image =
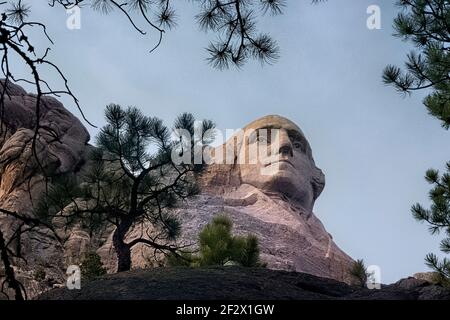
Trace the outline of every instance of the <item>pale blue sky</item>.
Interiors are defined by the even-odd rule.
[[[316,204],[315,211],[339,246],[354,258],[363,258],[367,263],[381,266],[383,283],[389,283],[425,269],[424,256],[431,251],[439,253],[439,238],[429,235],[426,226],[413,221],[409,207],[417,201],[427,204],[428,186],[422,176],[429,167],[441,168],[450,157],[447,146],[449,133],[442,129],[439,122],[428,115],[421,102],[423,93],[404,98],[381,82],[383,67],[388,63],[401,64],[410,46],[393,37],[392,20],[397,10],[390,1],[374,0],[331,0],[321,5],[311,6],[309,1],[289,1],[284,16],[264,18],[260,27],[278,40],[281,50],[281,58],[275,65],[262,67],[257,63],[249,63],[241,70],[217,71],[207,65],[205,49],[211,37],[200,31],[193,18],[198,9],[192,2],[179,0],[175,4],[178,11],[178,27],[167,34],[161,47],[152,54],[148,53],[156,41],[156,33],[144,37],[132,30],[123,16],[116,14],[107,17],[82,9],[81,30],[67,30],[66,25],[67,14],[62,9],[46,7],[45,2],[32,1],[33,18],[48,21],[48,31],[56,42],[49,57],[64,71],[88,118],[99,126],[104,124],[103,109],[110,102],[138,106],[148,115],[158,116],[170,123],[179,112],[192,111],[197,117],[213,119],[220,129],[239,128],[258,117],[268,114],[280,114],[298,123],[310,141],[316,162],[326,175],[326,187]],[[382,30],[366,29],[367,7],[373,4],[381,6]],[[68,109],[79,115],[69,99],[63,99]],[[20,65],[14,65],[15,70],[24,70]],[[43,40],[35,45],[42,49]],[[94,136],[96,129],[88,128]]]

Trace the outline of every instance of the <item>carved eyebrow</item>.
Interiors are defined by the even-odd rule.
[[[305,137],[296,130],[288,130],[288,134],[291,141],[299,142],[301,144],[301,148],[302,152],[307,153],[308,148],[308,144]]]
[[[294,139],[296,141],[301,142],[304,148],[306,148],[306,144],[307,144],[306,140],[301,133],[294,129],[288,129],[286,130],[290,138],[290,139]],[[258,132],[258,130],[266,130],[277,129],[281,129],[281,126],[277,125],[269,125],[255,129],[256,132]]]
[[[289,137],[290,137],[302,143],[304,143],[306,142],[304,137],[296,130],[288,130],[288,133]]]
[[[312,157],[310,149],[309,144],[304,136],[298,130],[294,129],[286,129],[287,132],[290,139],[301,143],[301,151],[305,153],[312,159]],[[255,129],[255,131],[257,131],[261,129],[269,129],[267,130],[274,129],[281,129],[281,126],[277,125],[268,125],[263,127]]]

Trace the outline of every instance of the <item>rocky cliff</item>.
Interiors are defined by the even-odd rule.
[[[5,96],[5,103],[2,108],[3,120],[0,124],[0,207],[24,216],[32,216],[35,207],[45,187],[45,179],[42,172],[52,176],[63,175],[69,173],[79,173],[86,161],[89,148],[88,142],[90,138],[88,132],[78,119],[65,109],[63,105],[54,98],[43,97],[40,106],[40,124],[42,128],[35,137],[36,110],[35,112],[36,96],[28,93],[17,85],[9,84]],[[24,259],[16,259],[14,263],[19,278],[24,284],[31,296],[55,284],[64,282],[65,276],[64,245],[68,238],[57,241],[53,234],[46,228],[37,227],[31,232],[25,232],[17,244],[13,246],[15,251],[19,250]],[[0,214],[0,227],[7,238],[11,237],[20,225],[18,221],[13,218]],[[36,275],[45,271],[45,282],[36,280]],[[35,148],[31,147],[35,141]]]
[[[347,271],[353,260],[338,247],[313,212],[314,203],[324,186],[324,174],[315,166],[310,145],[300,129],[289,120],[276,116],[269,116],[249,124],[245,129],[257,130],[267,128],[279,130],[279,144],[276,171],[267,173],[265,169],[275,167],[275,160],[267,158],[261,162],[265,170],[247,162],[229,164],[213,163],[198,180],[203,190],[200,194],[179,205],[175,213],[184,224],[180,243],[195,245],[199,230],[217,214],[226,214],[232,218],[237,234],[254,233],[260,240],[263,260],[269,268],[303,272],[340,281],[348,281]],[[43,98],[40,114],[40,123],[43,128],[37,138],[35,155],[32,150],[36,97],[17,86],[10,84],[4,108],[0,145],[0,207],[24,215],[33,215],[34,208],[45,187],[45,180],[41,169],[53,176],[68,174],[82,175],[88,163],[88,156],[93,147],[89,145],[89,134],[81,122],[53,98]],[[90,235],[79,226],[68,230],[61,225],[58,232],[60,240],[56,239],[49,230],[41,227],[25,234],[20,241],[22,254],[27,260],[15,260],[17,272],[32,296],[51,287],[65,282],[65,271],[68,265],[79,263],[83,254],[89,250],[97,251],[110,272],[114,272],[116,267],[115,253],[111,244],[111,228],[104,234]],[[155,261],[152,250],[141,246],[132,250],[133,267],[146,267],[163,263],[159,256]],[[215,150],[215,158],[222,150],[225,155],[233,148],[236,159],[251,142],[248,137],[235,136],[229,141],[236,141],[236,145],[227,143]],[[0,227],[7,235],[17,229],[18,221],[0,214]],[[143,229],[140,225],[129,234],[128,239]]]
[[[200,195],[185,201],[176,211],[176,215],[182,222],[183,227],[180,245],[195,244],[200,230],[218,214],[225,214],[233,220],[237,234],[255,234],[260,239],[262,260],[273,269],[303,272],[347,282],[351,280],[347,272],[354,261],[336,245],[333,239],[313,212],[314,203],[325,186],[325,177],[321,170],[315,166],[311,147],[301,129],[288,119],[274,115],[255,120],[233,136],[224,144],[210,151],[211,157],[208,167],[198,180],[202,191]],[[133,266],[147,267],[153,258],[153,251],[139,246],[133,250]],[[113,252],[110,240],[99,251],[111,269],[116,265],[115,256],[107,253]],[[266,153],[258,151],[256,155],[252,151],[257,144],[260,151],[264,147],[257,139],[262,140],[262,135],[274,137],[267,149],[274,149]],[[130,233],[130,239],[141,234],[141,227]]]

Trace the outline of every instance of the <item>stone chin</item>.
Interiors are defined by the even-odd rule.
[[[298,185],[297,181],[293,181],[292,177],[289,173],[284,171],[280,171],[280,172],[270,178],[270,180],[254,182],[250,181],[243,182],[251,185],[267,194],[279,194],[284,196],[294,201],[304,209],[307,211],[311,211],[314,204],[314,197],[313,190],[312,186],[304,188]]]
[[[271,174],[259,174],[260,168],[256,167],[252,170],[248,170],[248,168],[241,168],[240,172],[241,178],[241,184],[248,184],[260,190],[269,195],[278,194],[286,197],[297,203],[297,205],[309,212],[312,211],[315,199],[314,188],[310,177],[301,176],[296,172],[289,168],[285,168],[281,165],[276,171]]]

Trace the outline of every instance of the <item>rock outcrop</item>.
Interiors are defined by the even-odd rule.
[[[218,214],[228,215],[234,223],[236,234],[255,234],[259,238],[262,251],[261,257],[268,267],[274,269],[303,272],[347,282],[351,281],[348,271],[354,261],[337,246],[318,218],[312,212],[313,207],[325,184],[323,172],[314,164],[311,147],[299,127],[287,119],[279,116],[267,116],[251,123],[221,146],[211,152],[213,160],[200,178],[201,194],[184,202],[175,214],[182,222],[181,245],[196,244],[199,231]],[[147,267],[154,257],[153,251],[141,246],[133,250],[133,266]],[[266,146],[270,152],[253,155],[252,147],[258,143],[254,135],[264,135],[264,129],[266,135],[271,136],[274,140]],[[117,263],[109,240],[99,251],[111,270]],[[141,234],[140,228],[130,233],[130,239]],[[262,148],[261,142],[258,147]]]
[[[21,87],[10,83],[6,92],[0,125],[0,207],[7,210],[26,216],[33,216],[34,209],[45,187],[45,180],[42,172],[54,176],[79,172],[85,163],[88,150],[89,133],[77,118],[64,108],[60,102],[50,97],[43,97],[40,104],[40,116],[39,121],[41,128],[35,137],[36,111],[36,96],[25,92]],[[27,260],[19,259],[14,260],[16,270],[19,278],[27,288],[28,294],[32,296],[54,284],[64,282],[65,277],[64,244],[56,240],[52,232],[45,228],[37,227],[31,232],[24,233],[20,241],[22,256]],[[0,227],[7,238],[17,229],[19,222],[13,218],[0,214]],[[37,271],[45,273],[45,281],[37,281],[35,275]],[[35,148],[31,147],[35,140]]]
[[[231,217],[237,234],[256,234],[261,241],[262,259],[270,268],[302,272],[348,282],[347,271],[353,260],[339,249],[320,221],[313,213],[314,203],[324,187],[324,174],[315,166],[310,145],[298,126],[286,119],[278,116],[268,116],[251,123],[243,131],[277,130],[277,143],[272,142],[270,148],[277,146],[271,153],[254,162],[250,151],[255,141],[262,141],[261,136],[236,135],[225,144],[212,152],[214,161],[199,179],[202,190],[201,194],[182,203],[174,212],[184,224],[180,243],[196,245],[199,230],[217,214],[225,214]],[[40,114],[41,129],[36,140],[34,130],[36,97],[15,85],[9,85],[4,111],[0,141],[0,207],[12,211],[31,216],[34,208],[45,187],[45,180],[41,169],[54,176],[69,174],[81,175],[88,165],[88,156],[93,147],[89,145],[89,135],[85,127],[55,99],[46,97],[42,99]],[[111,243],[111,233],[93,237],[79,227],[68,230],[60,229],[61,241],[57,241],[50,231],[40,227],[21,238],[23,256],[27,257],[27,262],[19,260],[15,261],[18,274],[32,296],[56,284],[65,282],[65,271],[68,265],[79,263],[82,256],[88,250],[97,250],[109,271],[114,271],[116,267],[115,253]],[[132,253],[133,267],[143,267],[160,264],[161,260],[155,262],[152,250],[144,247],[136,247]],[[14,219],[1,215],[0,227],[6,234],[14,230],[18,223]],[[45,270],[45,280],[34,278],[37,270]],[[233,159],[233,163],[220,163],[220,155],[224,155],[224,159]],[[133,233],[141,232],[137,227],[127,236],[133,239]],[[36,141],[36,154],[33,154],[32,142]]]
[[[370,290],[352,286],[330,279],[318,277],[302,273],[260,269],[229,267],[215,268],[189,269],[185,268],[158,268],[151,270],[141,270],[110,275],[105,276],[84,284],[81,290],[68,290],[63,288],[50,291],[37,298],[44,300],[450,300],[450,290],[437,285],[433,285],[425,281],[418,281],[412,278],[403,279],[396,283],[389,285],[383,285],[381,289]]]

